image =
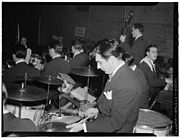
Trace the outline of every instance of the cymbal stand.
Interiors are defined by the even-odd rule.
[[[24,82],[23,84],[22,82],[20,92],[22,96],[23,92],[25,92],[24,87]],[[22,104],[20,101],[19,110],[19,118],[21,118],[21,114]]]
[[[49,98],[50,86],[50,82],[52,79],[52,78],[49,74],[48,78],[49,84],[48,82],[47,95],[46,105],[48,105]]]
[[[25,73],[24,80],[25,78],[24,85],[26,86],[27,79],[28,77],[26,71]]]

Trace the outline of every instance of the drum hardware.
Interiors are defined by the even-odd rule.
[[[19,110],[19,118],[21,118],[21,114],[22,104],[23,101],[29,102],[42,100],[46,98],[46,94],[44,90],[36,87],[30,86],[24,86],[24,83],[22,83],[21,86],[17,85],[7,85],[8,97],[10,99],[17,100],[15,101],[20,101]]]
[[[50,90],[50,85],[58,85],[63,84],[63,80],[57,78],[50,75],[48,76],[46,76],[36,77],[36,80],[42,83],[44,83],[48,85],[47,92],[47,96],[46,105],[48,105],[49,97],[48,99]]]
[[[27,83],[25,82],[29,81],[33,81],[35,79],[32,77],[28,76],[26,72],[25,73],[23,76],[18,76],[15,78],[22,80],[24,80],[24,85],[26,86]]]
[[[89,84],[90,82],[90,78],[88,77],[95,77],[102,76],[104,73],[101,71],[97,69],[93,68],[89,65],[88,67],[80,68],[73,68],[72,70],[72,74],[78,75],[81,76],[87,77],[87,88],[89,89],[90,88]],[[87,90],[85,97],[85,101],[84,101],[86,104],[88,97],[88,92]]]

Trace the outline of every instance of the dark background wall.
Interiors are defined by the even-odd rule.
[[[27,37],[29,46],[35,51],[38,49],[44,49],[52,37],[53,34],[63,37],[63,42],[65,47],[71,47],[71,42],[74,38],[78,38],[74,35],[75,27],[81,27],[85,28],[85,35],[84,39],[89,39],[92,41],[97,41],[104,38],[118,38],[122,32],[122,28],[125,17],[127,17],[130,10],[133,10],[134,14],[132,21],[132,23],[139,22],[143,24],[145,28],[144,36],[146,40],[149,44],[152,43],[158,44],[160,51],[160,55],[170,57],[172,57],[173,53],[174,41],[174,23],[177,19],[178,12],[175,11],[175,4],[177,7],[177,3],[110,3],[95,3],[97,4],[89,3],[9,3],[2,2],[2,18],[3,24],[2,29],[3,33],[2,37],[3,43],[3,49],[4,53],[17,40],[17,26],[19,23],[21,35]]]

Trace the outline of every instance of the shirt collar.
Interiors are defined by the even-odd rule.
[[[25,60],[23,59],[21,59],[17,61],[16,64],[23,62],[25,62]]]
[[[130,66],[133,71],[136,69],[137,65],[133,65],[131,66]]]
[[[139,35],[134,39],[136,40],[140,37],[144,35]]]
[[[77,55],[83,52],[84,51],[80,51],[76,53],[73,55],[73,58]]]
[[[56,55],[51,58],[53,59],[57,57],[61,57],[61,55]]]

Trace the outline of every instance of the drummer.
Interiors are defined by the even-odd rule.
[[[36,131],[36,128],[34,123],[29,119],[24,119],[26,118],[22,119],[18,118],[15,116],[10,112],[6,109],[5,104],[7,97],[8,97],[6,88],[4,84],[2,84],[2,90],[3,106],[3,131],[6,132],[6,131],[13,132],[29,132]]]
[[[76,123],[71,125],[67,125],[66,128],[70,128],[70,132],[77,132],[83,130],[86,132],[109,132],[128,133],[132,132],[138,118],[139,108],[139,101],[141,94],[141,88],[139,83],[135,76],[133,71],[128,67],[122,59],[123,49],[118,45],[113,42],[115,41],[110,41],[106,40],[101,42],[98,47],[96,53],[96,57],[97,67],[104,71],[104,72],[110,76],[107,82],[103,93],[102,93],[97,101],[97,108],[90,108],[86,110],[85,115],[88,116],[92,116],[96,117],[95,120],[89,122],[83,123]]]

